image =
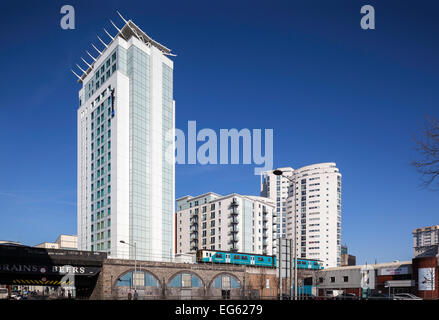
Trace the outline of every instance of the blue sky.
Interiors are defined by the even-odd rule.
[[[342,239],[359,263],[410,259],[412,254],[411,232],[414,228],[438,223],[438,193],[420,188],[419,176],[409,163],[417,158],[412,138],[420,133],[426,115],[438,116],[439,23],[436,15],[439,5],[433,1],[310,1],[168,1],[164,3],[141,1],[42,1],[36,7],[32,1],[3,1],[0,6],[0,67],[1,109],[0,124],[0,239],[16,240],[32,245],[45,241],[54,241],[60,233],[72,234],[76,233],[76,117],[78,85],[70,70],[91,47],[90,43],[99,44],[96,35],[104,37],[103,27],[113,31],[109,19],[122,26],[116,10],[130,18],[153,38],[171,48],[175,54],[174,89],[177,128],[185,130],[188,120],[196,120],[198,128],[272,128],[274,132],[274,165],[298,167],[318,162],[336,162],[343,175]],[[176,165],[176,197],[205,192],[259,194],[259,177],[253,174],[254,165],[221,166]],[[360,7],[365,4],[374,5],[376,12],[376,30],[363,31],[360,27]],[[76,12],[76,30],[62,30],[59,25],[61,7],[64,3],[73,5]]]

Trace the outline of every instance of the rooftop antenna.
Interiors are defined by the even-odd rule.
[[[116,10],[116,11],[123,21],[127,24],[128,24],[128,21],[121,15],[119,11]]]
[[[112,20],[110,20],[111,24],[116,28],[119,33],[121,33],[121,30],[116,26]]]
[[[96,60],[86,49],[86,53],[92,58],[95,63],[96,61]]]
[[[96,51],[100,54],[102,54],[102,52],[95,47],[93,43],[91,44]]]
[[[82,80],[80,76],[78,75],[71,69],[72,73],[79,79],[77,80]]]
[[[107,44],[98,36],[97,37],[103,45],[107,48],[108,48]]]
[[[78,64],[76,64],[79,69],[84,73],[86,73],[86,71],[81,68]]]
[[[92,67],[86,60],[81,57],[81,58],[86,65],[90,68]]]
[[[110,35],[108,31],[104,28],[103,29],[108,36],[113,40],[114,40],[114,37]]]

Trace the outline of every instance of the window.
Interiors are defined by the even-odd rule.
[[[331,279],[330,277],[331,283],[335,283],[335,277],[331,277]]]
[[[348,276],[344,276],[343,279],[344,282],[348,282]]]

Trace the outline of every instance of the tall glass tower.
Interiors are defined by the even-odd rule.
[[[79,90],[78,129],[77,216],[78,230],[78,245],[80,250],[107,252],[111,258],[147,260],[152,261],[170,261],[173,255],[174,205],[174,154],[175,102],[173,98],[173,61],[169,59],[170,50],[152,39],[129,19],[114,37],[107,33],[112,38],[108,44],[101,40],[104,47],[97,57],[90,56],[93,60],[78,78],[83,87]]]

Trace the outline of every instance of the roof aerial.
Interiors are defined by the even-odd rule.
[[[153,46],[160,50],[164,55],[175,56],[175,55],[171,53],[171,50],[158,42],[154,40],[150,37],[143,31],[133,22],[130,20],[126,20],[117,10],[117,12],[120,17],[124,22],[124,26],[120,29],[116,26],[114,22],[110,20],[111,23],[117,31],[117,35],[113,36],[104,28],[105,33],[110,37],[111,41],[107,44],[98,36],[99,41],[104,45],[104,49],[100,50],[92,43],[92,46],[100,56],[117,37],[121,37],[122,39],[127,40],[134,36],[148,46]],[[91,64],[81,57],[84,63],[89,67],[86,71],[77,64],[76,64],[79,69],[83,73],[80,77],[75,71],[71,70],[76,77],[78,78],[78,82],[82,83],[87,75],[91,72],[97,59],[91,55],[87,50],[86,52],[90,57],[93,60]]]

